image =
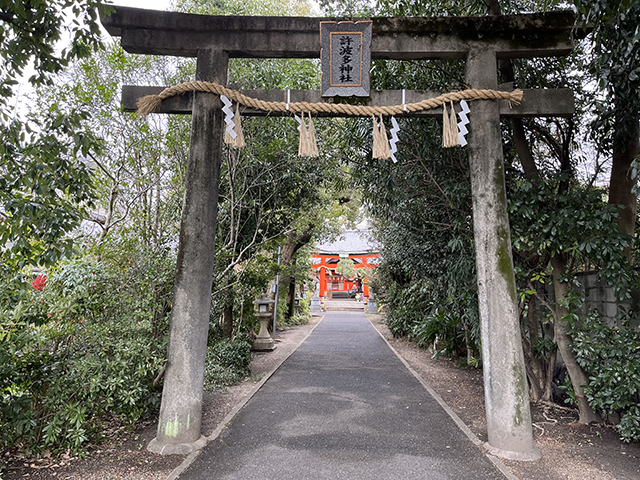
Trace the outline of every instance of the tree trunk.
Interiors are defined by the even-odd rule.
[[[530,387],[530,394],[531,400],[535,402],[541,399],[544,394],[544,386],[545,378],[544,363],[542,359],[537,357],[534,350],[534,346],[538,337],[538,325],[535,308],[535,297],[529,297],[527,314],[528,326],[528,340],[523,333],[523,348],[527,362],[526,369]]]
[[[315,227],[312,225],[308,225],[306,229],[301,233],[297,234],[297,232],[288,239],[282,249],[281,256],[281,265],[289,265],[291,262],[296,252],[310,241]],[[295,279],[291,277],[289,285],[288,294],[286,299],[288,319],[294,315],[295,305],[294,307],[295,297]]]
[[[525,132],[523,122],[521,118],[512,118],[511,123],[513,132],[513,136],[516,147],[517,153],[524,171],[529,181],[534,185],[539,185],[539,173],[533,157],[530,150],[528,141]]]
[[[463,326],[465,334],[466,359],[468,366],[471,366],[474,358],[473,355],[473,348],[472,343],[470,338],[469,325],[465,322]]]
[[[282,248],[281,265],[288,265],[296,252],[310,241],[312,236],[313,231],[315,227],[310,224],[306,229],[306,230],[296,236],[291,236]]]
[[[574,390],[576,403],[579,410],[579,423],[586,424],[599,421],[599,417],[595,413],[588,403],[585,395],[583,386],[587,385],[588,381],[586,373],[577,362],[574,354],[569,347],[572,342],[572,338],[568,332],[568,325],[564,318],[569,312],[566,307],[561,306],[561,301],[565,298],[569,288],[568,283],[562,279],[564,276],[566,268],[565,258],[560,254],[554,254],[551,259],[552,271],[556,301],[556,312],[554,322],[554,332],[559,351],[564,361]]]
[[[545,379],[544,391],[542,399],[545,401],[550,402],[552,399],[553,387],[552,389],[553,381],[553,377],[556,363],[557,355],[557,351],[551,352],[549,361],[547,364],[546,381]],[[554,343],[558,344],[557,343],[554,334]]]
[[[637,197],[632,190],[637,180],[631,177],[630,169],[633,162],[638,156],[640,152],[640,131],[639,116],[637,112],[631,115],[627,112],[628,106],[617,100],[615,107],[615,128],[613,148],[613,158],[609,189],[609,203],[620,206],[617,222],[621,229],[633,236],[637,213]],[[630,258],[631,247],[625,250],[626,257]]]
[[[295,314],[295,284],[296,286],[295,278],[291,277],[289,284],[289,289],[287,297],[288,313],[288,318],[292,318]]]
[[[223,334],[226,338],[232,338],[233,334],[233,314],[234,298],[232,292],[226,295],[227,299],[227,302],[223,310],[222,326]]]

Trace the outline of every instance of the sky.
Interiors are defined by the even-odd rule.
[[[105,3],[111,4],[115,6],[124,6],[138,8],[157,10],[167,10],[172,0],[106,0]],[[105,30],[101,30],[103,31],[103,38],[106,40],[111,39],[110,35],[107,34]]]
[[[168,0],[111,0],[112,5],[118,5],[132,7],[150,9],[161,10],[165,10],[169,7],[170,1]]]
[[[141,8],[160,10],[167,10],[171,0],[112,0],[109,2],[114,5],[118,5]],[[16,108],[23,103],[23,102],[28,95],[33,92],[33,88],[28,84],[27,80],[33,73],[32,68],[27,67],[23,75],[19,80],[19,84],[15,101]],[[106,40],[112,38],[103,30],[103,36]]]
[[[119,5],[131,7],[140,8],[160,10],[167,10],[170,4],[170,0],[109,0],[114,5]],[[319,7],[317,4],[317,0],[311,0],[310,4],[311,3],[315,10],[319,11]]]

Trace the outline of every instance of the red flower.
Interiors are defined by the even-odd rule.
[[[31,283],[32,287],[36,290],[41,291],[46,285],[47,278],[46,276],[41,274],[36,277]]]

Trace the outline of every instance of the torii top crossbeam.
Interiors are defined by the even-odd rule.
[[[328,18],[283,17],[212,16],[118,7],[113,15],[102,20],[107,31],[114,36],[120,36],[123,48],[130,53],[196,57],[199,50],[213,49],[226,52],[229,58],[319,58],[321,46],[319,24]],[[573,13],[568,11],[489,17],[373,18],[372,58],[403,60],[430,59],[465,59],[470,50],[490,45],[497,58],[523,58],[567,55],[572,49]],[[527,102],[513,109],[505,100],[501,105],[501,114],[508,116],[565,116],[573,114],[573,94],[566,90],[531,90],[526,92]],[[124,110],[135,111],[137,100],[146,95],[159,93],[164,87],[125,86],[123,93]],[[161,111],[167,113],[191,113],[191,95],[171,99],[163,103]],[[373,92],[369,104],[400,104],[401,92]],[[295,92],[291,95],[292,101],[325,101],[317,91]],[[243,93],[272,101],[283,101],[282,92],[270,91],[251,91]],[[406,91],[408,101],[438,95],[430,92]],[[409,115],[441,116],[441,108]],[[265,112],[244,110],[242,115],[261,115]]]
[[[319,21],[332,20],[326,18],[284,17],[211,16],[117,7],[115,13],[101,21],[111,35],[120,36],[123,48],[130,53],[196,57],[198,50],[211,48],[226,51],[231,58],[319,58],[320,48]],[[574,14],[568,11],[535,14],[477,17],[457,17],[373,18],[372,59],[404,60],[431,59],[464,59],[467,53],[476,46],[490,43],[498,58],[525,58],[567,55],[572,49],[571,33],[574,23]]]

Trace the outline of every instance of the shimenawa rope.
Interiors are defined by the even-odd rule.
[[[282,102],[269,102],[246,96],[235,90],[229,89],[213,82],[195,81],[188,81],[165,89],[157,95],[150,95],[140,98],[137,104],[138,108],[138,115],[145,116],[156,111],[160,106],[163,100],[180,94],[195,91],[213,93],[217,95],[224,95],[233,101],[246,107],[268,112],[315,113],[324,113],[359,116],[391,116],[431,109],[442,106],[448,102],[464,100],[477,100],[506,99],[511,103],[517,105],[521,103],[523,96],[522,90],[515,90],[510,92],[487,89],[469,89],[461,91],[447,93],[431,99],[426,99],[416,103],[387,106],[367,106],[318,102],[320,103],[296,102],[292,103]]]

